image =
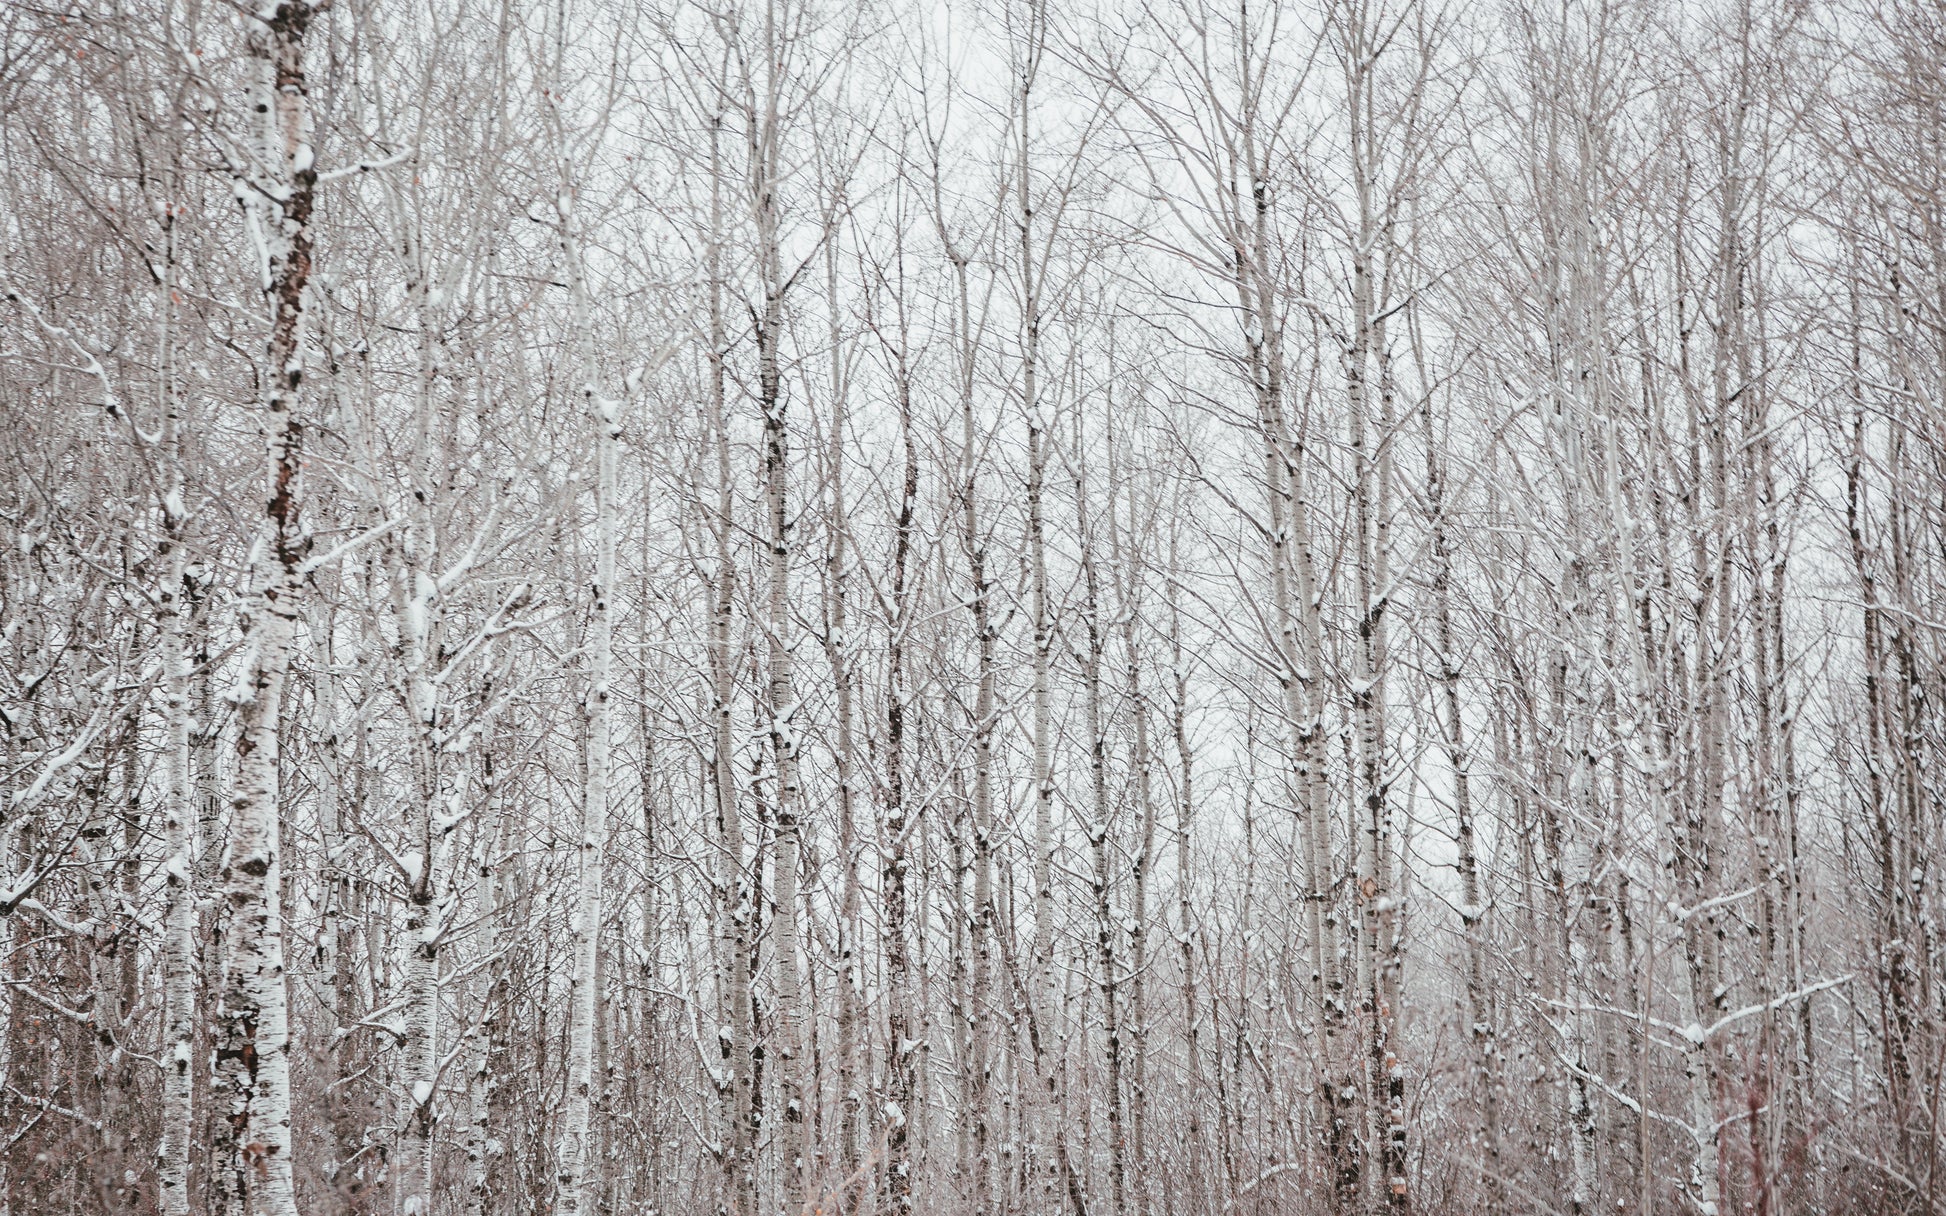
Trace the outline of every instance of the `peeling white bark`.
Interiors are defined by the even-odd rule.
[[[304,595],[304,534],[300,523],[299,392],[304,370],[304,316],[311,265],[310,223],[316,174],[308,162],[310,123],[306,94],[304,39],[313,12],[307,0],[286,0],[245,21],[256,77],[250,94],[259,112],[250,206],[262,217],[265,295],[272,319],[262,372],[269,389],[262,413],[267,469],[267,501],[248,575],[245,673],[235,695],[241,703],[239,757],[230,798],[231,821],[221,877],[226,914],[221,1002],[215,1013],[218,1126],[212,1192],[217,1210],[255,1216],[297,1216],[292,1163],[289,1023],[281,904],[279,739],[284,691]]]

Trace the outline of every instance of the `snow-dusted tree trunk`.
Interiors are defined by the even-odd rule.
[[[893,1213],[901,1216],[914,1210],[913,1158],[921,1097],[921,1068],[925,1043],[922,994],[914,991],[909,935],[914,918],[910,842],[918,826],[910,821],[923,807],[913,807],[909,791],[909,703],[908,664],[914,573],[912,563],[918,488],[918,460],[905,350],[901,344],[895,353],[898,364],[896,378],[902,455],[888,603],[885,762],[885,810],[881,848],[883,902],[882,943],[885,968],[887,1027],[886,1099],[882,1116],[887,1128],[886,1192]]]
[[[836,1064],[839,1111],[838,1179],[835,1200],[846,1209],[856,1209],[869,1189],[861,1149],[865,1004],[862,959],[858,956],[862,907],[857,820],[860,766],[855,740],[856,645],[851,633],[849,594],[854,556],[850,546],[850,521],[846,495],[844,435],[847,427],[849,378],[838,323],[837,249],[830,241],[825,245],[826,295],[832,309],[828,388],[832,411],[824,474],[827,543],[821,585],[823,620],[822,644],[830,671],[833,701],[833,756],[839,817],[837,846],[841,871],[837,926]]]
[[[976,644],[975,693],[967,728],[972,744],[971,816],[973,839],[971,906],[965,927],[971,954],[968,994],[966,1055],[961,1062],[963,1117],[968,1124],[972,1200],[975,1211],[990,1211],[994,1203],[994,1126],[991,1102],[996,1061],[992,938],[997,926],[994,887],[994,749],[997,707],[997,631],[994,625],[988,537],[980,499],[982,451],[975,414],[979,346],[969,278],[970,257],[961,247],[944,210],[939,149],[934,145],[930,180],[935,228],[951,270],[952,387],[957,397],[959,432],[956,458],[959,541],[966,564],[966,604]]]
[[[603,393],[594,335],[594,317],[580,237],[572,174],[564,168],[560,215],[562,266],[572,294],[575,332],[579,335],[578,389],[591,424],[595,461],[595,571],[590,593],[583,714],[586,732],[586,772],[577,840],[578,873],[572,924],[572,981],[568,1014],[567,1086],[557,1153],[555,1212],[570,1216],[582,1211],[597,1144],[591,1120],[598,1001],[603,873],[612,745],[613,598],[616,578],[617,482],[621,427],[621,401]]]
[[[1035,86],[1046,44],[1046,14],[1040,0],[1028,0],[1024,29],[1012,50],[1016,77],[1011,148],[1020,299],[1020,392],[1027,428],[1026,540],[1033,636],[1031,744],[1034,811],[1032,876],[1034,921],[1028,1013],[1038,1024],[1039,1034],[1031,1036],[1041,1106],[1023,1109],[1023,1117],[1037,1119],[1032,1166],[1040,1175],[1044,1203],[1051,1202],[1058,1167],[1050,1145],[1066,1137],[1058,1116],[1059,1065],[1052,1057],[1057,1031],[1054,932],[1054,793],[1052,666],[1054,619],[1048,579],[1045,507],[1046,470],[1051,440],[1040,380],[1044,241],[1036,225],[1037,196],[1033,174]]]
[[[1189,737],[1190,660],[1184,644],[1178,574],[1181,568],[1179,525],[1171,525],[1165,586],[1171,679],[1170,732],[1176,755],[1174,814],[1176,869],[1176,942],[1179,959],[1185,1076],[1200,1077],[1203,1065],[1201,1025],[1204,1014],[1195,960],[1196,916],[1193,897],[1196,874],[1191,839],[1196,807],[1195,754]],[[1172,1188],[1169,1179],[1162,1179],[1165,1194],[1186,1193],[1188,1203],[1206,1202],[1210,1191],[1206,1172],[1209,1149],[1202,1117],[1204,1108],[1201,1095],[1193,1091],[1184,1096],[1182,1116],[1188,1177]]]
[[[1349,105],[1350,175],[1355,207],[1347,235],[1351,299],[1344,353],[1349,457],[1352,461],[1352,557],[1357,637],[1349,702],[1355,745],[1358,816],[1354,826],[1356,899],[1360,911],[1358,939],[1359,999],[1367,1018],[1369,1138],[1378,1159],[1370,1182],[1386,1207],[1401,1212],[1409,1206],[1407,1149],[1398,1008],[1402,954],[1398,893],[1392,872],[1393,815],[1386,720],[1390,562],[1392,380],[1385,318],[1392,310],[1394,227],[1402,217],[1382,175],[1395,152],[1375,117],[1380,101],[1379,66],[1385,47],[1384,17],[1356,3],[1341,10],[1338,33]]]
[[[189,702],[191,678],[188,641],[188,586],[191,576],[182,557],[177,555],[169,567],[170,584],[160,597],[168,616],[165,626],[165,783],[163,812],[166,842],[163,981],[164,1023],[163,1087],[157,1172],[163,1216],[185,1216],[189,1210],[189,1156],[193,1127],[193,1068],[197,1000],[196,967],[198,919],[193,881],[194,847],[189,747]]]
[[[316,176],[305,70],[305,36],[314,11],[308,0],[283,0],[244,18],[254,74],[250,95],[258,118],[251,165],[239,187],[260,232],[270,332],[261,374],[267,390],[261,417],[267,464],[267,497],[248,572],[245,669],[234,696],[241,704],[239,742],[222,879],[225,911],[223,975],[215,1049],[219,1119],[212,1192],[217,1210],[257,1216],[297,1216],[291,1155],[290,1039],[280,884],[280,733],[282,701],[304,594],[306,539],[300,521],[300,388],[303,380],[306,291],[312,268],[312,213]]]
[[[729,286],[723,257],[728,223],[723,195],[726,184],[721,148],[724,114],[719,108],[709,116],[709,228],[706,252],[708,331],[706,404],[707,466],[715,480],[710,525],[714,547],[708,644],[710,743],[708,794],[714,816],[714,940],[718,1022],[715,1035],[718,1053],[711,1075],[722,1106],[722,1142],[716,1153],[723,1175],[725,1200],[737,1216],[756,1216],[756,1149],[760,1112],[753,1044],[752,952],[755,918],[736,770],[735,713],[737,651],[733,647],[737,578],[734,547],[736,520],[727,399],[729,342],[725,298]]]
[[[194,587],[186,535],[185,482],[182,455],[182,398],[175,363],[174,314],[170,294],[175,291],[176,243],[174,211],[163,216],[164,244],[160,277],[163,317],[160,327],[159,388],[162,422],[158,445],[164,491],[161,504],[167,563],[157,601],[160,609],[164,700],[164,782],[162,808],[166,854],[164,859],[162,1097],[157,1157],[158,1205],[164,1216],[187,1216],[190,1205],[189,1181],[192,1135],[197,999],[197,930],[193,804],[194,790],[190,751],[193,676],[191,628]],[[0,857],[7,856],[0,840]]]
[[[962,382],[962,442],[967,464],[964,488],[964,534],[970,587],[969,607],[978,641],[977,686],[973,708],[973,783],[974,879],[972,925],[971,1017],[975,1019],[967,1068],[971,1084],[967,1097],[974,1152],[974,1197],[976,1210],[990,1210],[994,1202],[994,1141],[997,1130],[990,1105],[997,1055],[994,1033],[998,1019],[993,977],[994,964],[992,940],[998,921],[995,897],[994,734],[997,716],[997,639],[990,602],[992,591],[987,572],[987,540],[979,510],[977,458],[973,437],[970,358]],[[963,283],[964,266],[956,267]],[[966,332],[962,307],[962,334]]]
[[[507,775],[498,760],[496,735],[489,731],[480,746],[481,781],[484,809],[475,840],[474,908],[482,923],[483,949],[487,962],[481,1018],[468,1030],[466,1056],[468,1119],[465,1141],[467,1166],[465,1211],[472,1216],[489,1216],[494,1205],[492,1160],[501,1148],[495,1142],[493,1121],[495,1092],[502,1080],[497,1071],[495,1035],[506,1019],[509,999],[501,907],[500,872],[506,845],[503,839]]]
[[[1304,925],[1309,994],[1322,1034],[1318,1066],[1323,1077],[1320,1109],[1337,1211],[1351,1206],[1363,1173],[1360,1139],[1355,1130],[1358,1088],[1351,1079],[1356,1053],[1349,1042],[1329,804],[1330,794],[1322,674],[1324,651],[1319,584],[1313,554],[1311,508],[1304,470],[1305,448],[1292,431],[1285,391],[1285,331],[1272,266],[1276,255],[1271,193],[1255,126],[1258,115],[1249,109],[1239,140],[1245,163],[1235,168],[1249,186],[1249,210],[1227,218],[1240,249],[1234,286],[1244,324],[1246,367],[1254,392],[1266,490],[1272,615],[1284,715],[1287,724],[1305,892]]]
[[[438,664],[444,599],[436,558],[437,526],[432,510],[441,490],[432,457],[439,369],[434,336],[440,323],[431,305],[430,269],[416,232],[406,243],[420,338],[414,446],[405,475],[406,490],[392,506],[403,516],[391,577],[396,659],[402,671],[414,787],[405,811],[407,849],[403,856],[406,905],[403,946],[404,1002],[398,1191],[404,1216],[431,1216],[437,1110],[434,1100],[439,1070],[439,953],[444,935],[437,877],[443,833],[434,827],[441,812],[444,739],[452,724],[442,721]]]
[[[1548,696],[1553,720],[1546,729],[1546,745],[1537,737],[1534,752],[1543,776],[1536,801],[1545,853],[1548,929],[1556,949],[1550,981],[1558,1037],[1560,1120],[1557,1130],[1567,1136],[1568,1202],[1571,1213],[1586,1213],[1595,1201],[1596,1121],[1589,1072],[1587,1017],[1581,950],[1574,939],[1575,900],[1568,855],[1575,843],[1571,825],[1564,820],[1573,761],[1569,754],[1567,643],[1558,640],[1548,658]]]
[[[1113,905],[1113,876],[1110,858],[1110,837],[1113,818],[1109,791],[1107,722],[1104,711],[1103,667],[1108,638],[1103,617],[1101,578],[1096,553],[1096,521],[1090,517],[1084,432],[1076,426],[1076,486],[1077,523],[1082,542],[1083,601],[1079,612],[1086,639],[1082,655],[1083,713],[1089,753],[1090,807],[1083,829],[1089,841],[1092,864],[1091,884],[1094,904],[1096,981],[1101,1003],[1103,1053],[1105,1057],[1110,1203],[1116,1216],[1126,1213],[1127,1199],[1121,969],[1117,946],[1121,931]]]
[[[1477,1117],[1481,1184],[1487,1203],[1498,1202],[1503,1174],[1500,1117],[1500,1081],[1498,1041],[1487,981],[1486,898],[1482,883],[1473,797],[1472,768],[1461,691],[1462,671],[1453,619],[1454,545],[1450,535],[1447,471],[1439,456],[1441,442],[1434,425],[1433,394],[1426,394],[1421,409],[1426,455],[1425,501],[1430,533],[1428,545],[1432,565],[1430,587],[1433,596],[1434,660],[1439,687],[1438,725],[1452,774],[1454,814],[1461,901],[1459,912],[1465,946],[1465,1005],[1468,1038],[1480,1106]]]
[[[1153,538],[1151,504],[1132,487],[1126,494],[1129,505],[1126,533],[1111,499],[1109,526],[1113,562],[1117,573],[1116,615],[1120,622],[1124,657],[1125,694],[1132,725],[1130,762],[1135,808],[1139,818],[1130,871],[1128,912],[1124,928],[1129,937],[1129,994],[1127,1024],[1131,1041],[1128,1116],[1130,1133],[1127,1160],[1133,1172],[1133,1200],[1138,1216],[1148,1216],[1154,1191],[1148,1138],[1150,1033],[1149,978],[1150,891],[1155,863],[1158,810],[1153,786],[1152,709],[1145,679],[1146,623],[1142,618],[1146,569],[1137,551]],[[1116,442],[1115,415],[1110,413],[1108,428],[1111,485],[1118,485],[1128,476],[1128,464]]]
[[[354,952],[360,937],[353,832],[348,823],[360,809],[366,765],[354,763],[363,757],[358,746],[347,748],[343,730],[355,728],[340,719],[340,681],[337,613],[328,610],[314,613],[311,627],[313,669],[317,674],[313,711],[320,735],[316,742],[316,763],[323,770],[318,781],[318,843],[323,856],[317,895],[320,921],[310,972],[328,994],[324,999],[332,1023],[341,1034],[356,1026],[360,1001]],[[342,1047],[332,1053],[333,1078],[328,1105],[329,1147],[322,1169],[343,1205],[354,1208],[366,1181],[358,1159],[367,1135],[354,1096],[363,1069],[359,1055]],[[340,576],[318,580],[327,588],[357,585]]]
[[[798,929],[798,874],[801,846],[801,788],[795,671],[795,627],[788,593],[793,546],[790,506],[790,429],[780,363],[787,281],[781,244],[778,192],[783,148],[781,81],[768,75],[752,112],[746,115],[748,191],[756,230],[756,259],[762,298],[757,314],[758,401],[763,425],[762,472],[768,561],[766,591],[767,695],[768,727],[776,783],[771,925],[774,951],[771,964],[777,1022],[774,1051],[785,1131],[784,1191],[793,1206],[809,1201],[804,1077],[807,1021],[802,1005],[802,968]],[[783,36],[774,0],[764,24],[767,40]],[[766,42],[765,63],[776,70],[787,50]]]

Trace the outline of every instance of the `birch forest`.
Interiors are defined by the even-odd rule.
[[[0,31],[0,1216],[1314,1216],[1941,1214],[1946,1190],[1946,7],[1915,0],[8,0]]]

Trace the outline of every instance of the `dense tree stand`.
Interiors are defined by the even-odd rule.
[[[1934,1216],[1946,1201],[1946,74],[1946,23],[1920,0],[1578,0],[1481,8],[1416,0],[944,0],[421,0],[121,1],[0,11],[0,1216],[1382,1216]]]

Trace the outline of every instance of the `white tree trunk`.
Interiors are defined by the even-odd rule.
[[[912,575],[910,569],[916,505],[918,470],[909,387],[902,364],[899,374],[899,417],[903,456],[887,625],[890,637],[886,692],[886,809],[882,853],[884,898],[883,945],[886,979],[888,1078],[884,1120],[887,1127],[887,1192],[893,1212],[901,1216],[913,1210],[913,1154],[926,1035],[914,1022],[923,1019],[924,995],[912,992],[908,926],[912,916],[908,839],[912,833],[908,817],[916,813],[907,796],[908,689],[906,665]]]
[[[1051,1144],[1062,1142],[1066,1130],[1058,1125],[1058,1068],[1051,1055],[1058,1040],[1053,925],[1054,794],[1051,673],[1054,624],[1049,594],[1044,511],[1045,472],[1050,438],[1040,393],[1041,285],[1032,164],[1033,90],[1045,44],[1045,12],[1038,0],[1031,0],[1024,40],[1015,50],[1020,83],[1016,95],[1015,198],[1022,314],[1021,359],[1022,402],[1028,429],[1027,538],[1033,635],[1032,742],[1034,848],[1032,868],[1034,922],[1028,1016],[1038,1025],[1038,1033],[1029,1035],[1041,1106],[1023,1108],[1037,1123],[1036,1142],[1030,1146],[1030,1165],[1040,1177],[1043,1206],[1051,1205],[1059,1167]]]
[[[1086,651],[1082,657],[1084,694],[1083,714],[1090,754],[1091,811],[1085,826],[1092,856],[1097,982],[1101,1003],[1106,1080],[1111,1211],[1120,1216],[1127,1211],[1120,975],[1117,942],[1119,932],[1112,903],[1113,879],[1109,855],[1111,812],[1108,784],[1108,739],[1103,703],[1103,665],[1107,639],[1101,615],[1100,577],[1095,554],[1094,521],[1090,518],[1085,457],[1077,454],[1076,492],[1078,529],[1082,539],[1081,561],[1084,592],[1081,614],[1086,633]],[[1077,425],[1076,447],[1086,450]]]
[[[498,1152],[493,1140],[494,1091],[500,1081],[495,1072],[495,1031],[507,1014],[503,1007],[508,998],[501,927],[499,871],[504,844],[502,836],[505,773],[496,771],[495,743],[490,731],[482,745],[482,778],[485,813],[476,838],[474,907],[483,927],[482,949],[488,961],[482,1014],[468,1033],[467,1069],[469,1118],[465,1141],[467,1169],[465,1210],[473,1216],[488,1216],[493,1206],[491,1160]]]
[[[163,814],[167,855],[164,862],[163,1092],[157,1168],[161,1208],[166,1216],[186,1216],[189,1210],[189,1153],[192,1135],[193,1062],[197,1005],[196,962],[198,920],[194,882],[194,837],[191,805],[193,793],[189,757],[191,671],[188,642],[188,573],[185,550],[178,541],[160,599],[164,608],[165,725],[165,784]]]
[[[616,485],[621,430],[619,401],[601,393],[592,329],[593,319],[571,193],[565,193],[561,205],[563,265],[573,295],[576,331],[581,337],[580,390],[592,421],[596,461],[596,565],[587,642],[587,679],[583,710],[587,731],[586,776],[577,849],[579,869],[574,910],[566,1092],[557,1157],[556,1211],[564,1216],[581,1212],[594,1154],[591,1114],[599,969],[599,946],[608,789],[611,768],[613,633],[612,600],[615,579],[617,514]]]
[[[778,132],[758,128],[751,135],[752,192],[757,200],[758,257],[764,293],[762,319],[757,331],[759,390],[764,437],[763,472],[769,562],[766,605],[769,734],[776,781],[776,830],[772,887],[773,977],[777,1023],[774,1067],[782,1098],[785,1192],[792,1206],[811,1205],[804,1081],[807,1019],[802,1008],[800,947],[797,929],[801,799],[793,620],[788,598],[793,546],[789,510],[789,428],[779,362],[783,328],[784,277],[775,194]]]
[[[192,584],[185,533],[184,479],[181,456],[181,397],[175,383],[172,293],[175,289],[175,231],[173,214],[164,217],[165,243],[161,291],[164,319],[161,326],[161,401],[164,415],[160,446],[166,487],[161,504],[169,558],[159,596],[164,684],[164,843],[163,1084],[157,1163],[160,1208],[164,1216],[188,1216],[189,1181],[193,1110],[197,940],[193,790],[190,750],[190,701],[193,673],[190,641]]]
[[[280,888],[279,733],[283,694],[303,599],[305,538],[300,525],[299,390],[303,375],[305,292],[311,269],[310,216],[316,179],[305,81],[304,38],[313,9],[305,0],[285,0],[261,16],[244,18],[257,75],[251,94],[260,115],[251,180],[243,186],[256,203],[266,260],[264,280],[272,318],[262,376],[270,388],[262,415],[268,471],[268,497],[251,562],[244,677],[235,695],[242,703],[238,764],[230,800],[232,815],[222,874],[227,920],[216,1051],[219,1134],[214,1191],[218,1209],[254,1216],[297,1216],[291,1155],[289,1031]]]

